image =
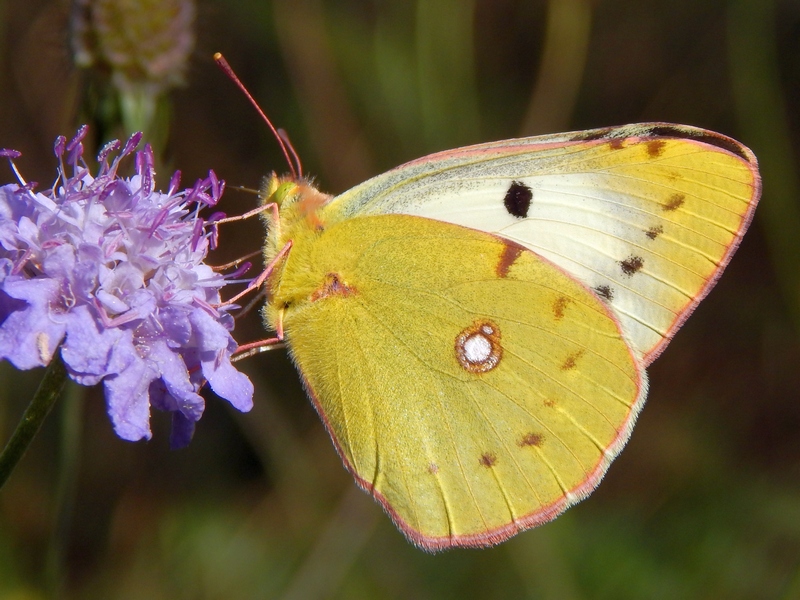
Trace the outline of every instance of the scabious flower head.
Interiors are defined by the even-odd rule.
[[[58,348],[71,378],[83,386],[103,383],[109,415],[117,435],[127,440],[150,439],[150,407],[172,412],[172,447],[187,445],[205,406],[199,390],[207,382],[213,391],[243,412],[252,408],[253,386],[247,377],[232,366],[230,359],[237,346],[230,333],[234,321],[224,308],[217,308],[226,278],[204,263],[209,250],[216,242],[215,214],[207,221],[199,216],[200,209],[216,205],[225,185],[212,173],[189,189],[178,191],[179,173],[174,174],[166,193],[155,191],[153,159],[149,148],[133,153],[142,136],[134,135],[121,150],[118,142],[109,143],[98,155],[99,171],[93,176],[83,159],[84,126],[69,143],[61,136],[54,146],[60,165],[54,187],[41,193],[25,182],[0,186],[0,359],[6,359],[21,370],[49,364]],[[126,179],[117,175],[121,159],[135,153],[136,174]],[[12,161],[20,153],[1,149],[0,154]]]
[[[81,67],[94,67],[110,71],[114,84],[122,90],[145,85],[156,91],[164,90],[182,83],[187,64],[194,46],[193,28],[196,10],[193,0],[74,0],[72,11],[72,42],[76,64]]]

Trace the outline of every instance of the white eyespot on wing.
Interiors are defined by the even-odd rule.
[[[490,321],[485,320],[476,322],[462,330],[456,337],[454,346],[456,359],[463,369],[474,374],[481,374],[492,370],[498,366],[502,358],[502,348],[500,344],[500,331],[497,325]]]
[[[476,333],[467,338],[463,345],[463,354],[465,359],[472,364],[483,363],[491,356],[491,343],[482,333]]]

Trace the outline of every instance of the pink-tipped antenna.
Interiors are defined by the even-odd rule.
[[[285,131],[276,129],[275,127],[238,77],[221,53],[217,52],[213,58],[217,64],[223,71],[239,88],[259,114],[264,121],[279,144],[286,160],[293,177],[296,180],[302,177],[302,166],[298,156],[288,139]]]
[[[281,128],[277,130],[279,135],[290,152],[297,167],[300,176],[302,177],[302,167],[299,156],[290,139],[287,131]]]

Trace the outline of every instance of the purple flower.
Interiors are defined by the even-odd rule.
[[[234,319],[221,307],[219,289],[228,282],[203,261],[216,241],[216,227],[199,216],[200,209],[216,205],[225,186],[213,173],[190,189],[178,191],[179,173],[174,174],[167,193],[154,191],[153,159],[149,146],[135,154],[136,174],[126,180],[117,174],[121,159],[133,153],[142,135],[134,135],[114,159],[110,156],[120,148],[118,141],[107,145],[98,155],[99,172],[92,176],[82,157],[85,126],[69,144],[62,136],[55,143],[55,153],[60,163],[57,180],[51,189],[38,193],[18,175],[20,183],[0,186],[0,359],[7,359],[20,370],[47,365],[59,347],[70,377],[81,385],[104,384],[109,416],[118,435],[127,440],[150,439],[150,406],[173,413],[172,447],[188,445],[205,405],[198,391],[206,383],[241,412],[252,408],[253,387],[249,379],[231,365],[231,356],[238,346],[230,334]],[[9,150],[0,150],[11,161],[20,154]]]

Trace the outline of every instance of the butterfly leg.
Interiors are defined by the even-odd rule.
[[[215,306],[217,308],[230,305],[234,303],[239,299],[253,290],[261,287],[261,286],[272,273],[275,267],[288,253],[292,246],[292,241],[289,240],[270,263],[259,276],[255,279],[241,292],[237,294],[225,302]]]
[[[232,362],[240,360],[256,354],[283,347],[284,336],[283,325],[284,310],[281,310],[278,315],[276,329],[276,335],[275,337],[257,341],[241,345],[236,350],[234,358],[232,358]]]
[[[241,215],[224,218],[214,221],[214,225],[218,225],[226,223],[244,220],[269,210],[273,213],[272,218],[273,222],[279,222],[279,208],[277,204],[273,202],[273,203],[264,204]]]

